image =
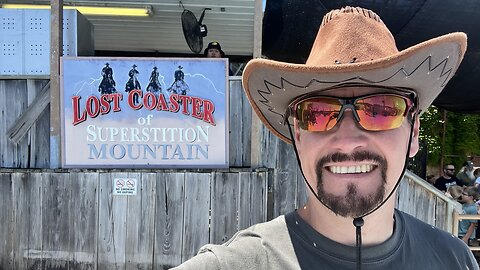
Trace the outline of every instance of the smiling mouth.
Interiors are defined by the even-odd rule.
[[[347,166],[326,166],[326,169],[330,172],[336,174],[353,174],[368,173],[375,169],[378,165],[368,164],[361,164],[363,165]]]

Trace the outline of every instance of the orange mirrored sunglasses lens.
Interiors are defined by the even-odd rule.
[[[405,113],[407,109],[407,103],[406,99],[399,96],[389,95],[381,95],[377,96],[372,96],[357,100],[355,104],[356,111],[360,119],[359,123],[360,123],[362,127],[368,130],[373,131],[388,130],[400,127],[404,119]]]
[[[337,122],[337,117],[342,105],[340,103],[337,99],[331,98],[316,98],[303,101],[297,105],[297,111],[296,111],[299,124],[302,129],[309,131],[326,131],[332,128]]]

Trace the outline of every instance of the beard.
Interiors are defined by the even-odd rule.
[[[328,155],[319,160],[316,165],[317,185],[317,193],[318,199],[334,213],[343,217],[350,217],[354,218],[362,216],[373,210],[382,203],[385,195],[387,179],[386,181],[387,161],[382,157],[373,153],[365,151],[355,152],[351,154],[335,153]],[[377,163],[381,174],[381,181],[380,183],[373,192],[367,195],[363,195],[358,192],[358,188],[356,184],[350,183],[347,186],[347,191],[346,195],[336,195],[329,193],[324,188],[322,171],[326,163],[331,162],[343,162],[345,161],[353,161],[357,162],[366,161],[373,161]]]

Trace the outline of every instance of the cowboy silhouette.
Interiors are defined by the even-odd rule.
[[[159,72],[157,71],[157,67],[155,66],[152,71],[151,73],[149,85],[147,86],[146,90],[149,92],[157,93],[162,91],[161,85],[158,79],[159,77]]]
[[[126,84],[125,92],[129,92],[136,89],[137,90],[141,90],[141,87],[137,77],[139,73],[136,69],[137,66],[134,64],[129,72],[129,77],[130,77],[127,83]],[[138,99],[138,95],[135,95],[135,103],[139,103]]]
[[[167,90],[167,91],[172,92],[176,94],[186,95],[187,91],[190,91],[188,86],[184,80],[184,72],[182,71],[183,67],[182,66],[178,66],[178,69],[175,71],[174,76],[175,80],[172,84]]]
[[[113,78],[113,69],[110,67],[108,61],[103,68],[101,72],[102,76],[103,77],[98,90],[102,95],[107,94],[116,93],[115,84],[116,86],[116,84]]]

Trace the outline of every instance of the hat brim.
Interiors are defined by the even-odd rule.
[[[465,53],[468,39],[464,33],[452,33],[423,42],[388,57],[365,62],[324,66],[311,66],[300,64],[294,64],[263,59],[255,59],[250,61],[245,68],[243,74],[243,84],[245,92],[254,110],[261,120],[274,134],[287,143],[291,143],[288,127],[284,123],[284,117],[289,103],[296,97],[315,91],[321,91],[342,84],[350,83],[409,88],[415,91],[419,99],[419,109],[421,113],[429,107],[455,73]]]

